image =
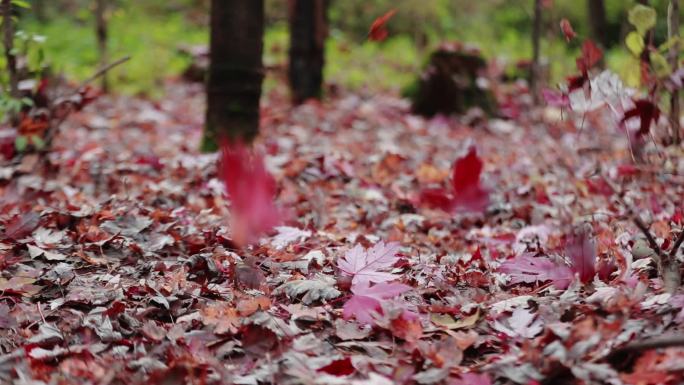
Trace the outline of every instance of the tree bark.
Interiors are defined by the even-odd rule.
[[[257,136],[259,127],[259,105],[263,75],[262,59],[264,23],[264,0],[211,0],[210,62],[207,89],[207,104],[205,128],[201,149],[208,152],[218,150],[218,141],[225,140],[250,142]]]
[[[534,7],[533,32],[532,36],[533,54],[530,81],[530,87],[535,105],[540,105],[540,97],[539,86],[541,69],[540,68],[540,48],[541,40],[542,18],[542,0],[535,0]]]
[[[608,26],[606,12],[605,4],[604,0],[587,0],[587,8],[589,20],[590,34],[591,38],[605,48],[609,46]]]
[[[292,99],[295,104],[299,104],[310,98],[320,99],[322,92],[325,40],[327,36],[327,7],[329,2],[325,0],[289,0],[290,39],[289,60],[289,68],[288,73]]]
[[[20,98],[18,86],[19,81],[17,69],[17,60],[15,54],[13,53],[14,43],[14,27],[12,17],[12,7],[11,0],[2,0],[3,30],[3,43],[5,54],[6,63],[9,80],[9,93],[11,97],[16,99]],[[12,125],[17,125],[18,123],[16,113],[9,117]]]
[[[672,133],[671,140],[674,144],[679,145],[681,142],[681,136],[680,117],[681,113],[679,91],[677,90],[672,92],[670,103],[670,120]],[[671,0],[668,9],[668,39],[679,39],[680,15],[679,0]],[[676,72],[679,67],[679,61],[680,45],[678,41],[670,47],[669,56],[669,60],[673,71]]]
[[[108,36],[108,32],[106,16],[106,0],[96,0],[95,19],[95,25],[98,50],[100,58],[100,66],[103,67],[108,63],[108,51],[107,46]],[[101,87],[104,92],[108,92],[109,88],[107,76],[106,74],[101,77]]]

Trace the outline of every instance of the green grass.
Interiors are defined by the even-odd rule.
[[[162,17],[154,17],[120,9],[113,13],[109,25],[109,55],[112,61],[127,55],[131,55],[131,60],[108,74],[114,90],[128,94],[142,94],[154,97],[159,95],[161,91],[159,84],[164,77],[177,75],[186,67],[188,59],[178,54],[177,49],[180,44],[207,43],[207,31],[189,24],[179,15],[169,15]],[[99,57],[96,45],[94,29],[91,19],[78,17],[73,19],[63,18],[56,18],[47,23],[40,23],[30,20],[21,25],[24,30],[46,36],[45,49],[47,57],[55,72],[64,74],[71,79],[82,80],[93,74],[99,66]]]
[[[531,44],[529,36],[511,28],[487,28],[487,15],[473,15],[471,19],[456,25],[444,36],[438,37],[434,34],[427,34],[429,41],[426,49],[420,50],[411,34],[397,34],[382,42],[371,42],[333,28],[326,44],[326,58],[325,81],[353,90],[385,91],[398,92],[414,81],[429,53],[441,41],[455,41],[472,42],[479,46],[486,57],[504,59],[509,65],[531,56]],[[206,44],[208,40],[208,27],[187,22],[182,13],[167,12],[159,14],[137,7],[118,8],[112,13],[109,25],[110,61],[129,54],[133,59],[108,74],[113,91],[129,94],[141,94],[153,97],[162,97],[160,83],[167,77],[179,75],[188,63],[188,59],[178,53],[177,49],[180,44]],[[46,36],[45,54],[55,71],[75,80],[85,79],[97,70],[99,62],[91,13],[86,9],[75,15],[54,17],[44,24],[26,18],[21,24],[25,31]],[[543,42],[542,53],[549,60],[551,80],[554,84],[575,71],[575,58],[578,53],[577,47],[570,47],[559,37],[548,36]],[[287,63],[288,32],[286,23],[281,22],[268,26],[265,36],[264,63],[268,66],[283,66]],[[607,54],[607,64],[619,73],[625,67],[628,55],[624,49],[615,49]],[[265,91],[284,86],[283,77],[266,78]],[[528,16],[511,13],[510,20],[497,22],[515,25]]]

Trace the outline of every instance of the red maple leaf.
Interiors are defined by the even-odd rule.
[[[431,207],[436,207],[446,211],[455,212],[461,211],[468,212],[481,212],[485,210],[489,202],[489,193],[480,183],[481,175],[483,167],[483,161],[478,156],[475,146],[471,146],[467,154],[455,161],[452,173],[451,186],[450,192],[444,189],[426,189],[421,194],[421,201]]]
[[[392,9],[383,15],[375,19],[370,28],[369,35],[369,40],[374,41],[382,41],[386,39],[388,35],[388,32],[386,27],[386,23],[395,15],[397,11],[396,9]]]
[[[237,245],[243,245],[254,242],[264,233],[270,230],[281,221],[282,215],[275,205],[274,200],[276,193],[276,187],[275,180],[266,170],[261,156],[249,150],[241,143],[231,143],[225,142],[222,148],[222,157],[220,165],[220,176],[225,184],[228,195],[231,201],[231,229],[233,240]]]
[[[566,39],[567,43],[568,42],[575,38],[577,35],[568,19],[563,19],[561,20],[560,25],[561,30]]]
[[[638,117],[640,120],[640,127],[639,134],[644,135],[648,134],[652,123],[655,124],[660,116],[660,110],[653,102],[647,99],[639,99],[634,101],[635,106],[631,109],[625,112],[620,124],[623,125],[630,119]]]

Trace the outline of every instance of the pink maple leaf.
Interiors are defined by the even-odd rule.
[[[498,270],[511,276],[511,284],[524,283],[534,283],[539,282],[552,281],[555,287],[559,289],[564,289],[568,287],[574,276],[573,272],[569,267],[556,263],[545,257],[535,257],[530,254],[523,254],[512,260],[506,261],[500,266]]]
[[[366,324],[372,324],[374,320],[373,315],[375,313],[382,314],[381,300],[385,300],[393,298],[411,289],[411,287],[400,283],[380,283],[370,287],[370,282],[363,282],[351,288],[353,295],[343,306],[343,315],[344,319],[348,319],[355,318],[358,322]]]
[[[467,154],[455,161],[453,169],[450,190],[442,189],[426,189],[421,194],[421,201],[429,206],[440,208],[446,211],[453,212],[483,212],[489,203],[489,193],[480,183],[483,166],[483,161],[478,156],[475,146],[471,146]]]
[[[261,156],[248,149],[241,143],[224,142],[222,149],[222,156],[220,164],[220,176],[225,184],[228,195],[231,201],[231,229],[233,240],[238,245],[243,245],[255,242],[264,233],[269,231],[281,221],[282,216],[274,202],[276,191],[276,184],[274,179],[266,170]]]
[[[578,234],[571,236],[566,245],[566,253],[571,262],[571,268],[573,272],[578,273],[580,280],[585,283],[591,281],[596,273],[596,265],[597,259],[596,246],[590,237],[588,231],[583,231]]]
[[[380,271],[388,269],[396,262],[397,258],[396,253],[399,247],[399,243],[389,243],[379,242],[371,248],[365,249],[359,244],[350,250],[346,252],[344,256],[338,260],[337,264],[342,274],[352,278],[352,285],[367,284],[371,282],[378,283],[390,281],[396,279],[397,275],[388,272]]]

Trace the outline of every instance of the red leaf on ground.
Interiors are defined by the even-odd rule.
[[[21,239],[32,233],[34,229],[38,227],[40,220],[40,215],[33,212],[29,212],[13,217],[5,226],[5,236],[12,239]]]
[[[466,373],[462,373],[464,374],[460,374],[460,379],[450,382],[450,385],[491,385],[492,383],[490,378],[488,374]]]
[[[355,372],[355,368],[352,364],[350,357],[347,357],[343,359],[336,360],[327,365],[323,367],[318,369],[319,372],[324,372],[332,375],[339,376],[345,376],[353,374]]]
[[[396,9],[392,9],[383,15],[375,19],[371,26],[369,33],[369,40],[374,41],[382,41],[386,39],[388,35],[388,32],[386,28],[386,23],[395,15],[397,11]]]
[[[563,19],[561,20],[560,25],[561,30],[566,39],[567,43],[568,42],[575,38],[577,35],[568,19]]]
[[[453,167],[451,185],[451,192],[444,189],[426,189],[421,192],[420,201],[430,207],[439,208],[446,211],[453,212],[463,211],[464,212],[480,212],[484,211],[489,203],[489,193],[480,185],[480,179],[483,167],[483,161],[478,157],[476,148],[472,145],[466,155],[456,160]]]
[[[524,254],[513,260],[506,261],[499,267],[499,271],[511,275],[511,284],[524,283],[534,283],[539,282],[552,281],[555,287],[562,289],[567,288],[572,280],[574,275],[572,270],[566,266],[557,264],[545,257],[535,257],[528,254]]]
[[[281,214],[274,203],[276,192],[276,185],[274,179],[266,170],[261,156],[249,150],[241,143],[224,143],[222,150],[222,157],[220,167],[220,176],[225,184],[228,195],[231,201],[231,230],[234,242],[240,246],[257,241],[260,235],[270,230],[281,221]]]
[[[383,272],[379,270],[386,270],[392,266],[397,260],[396,254],[399,247],[399,243],[389,243],[379,242],[371,248],[365,249],[359,244],[350,250],[346,252],[344,256],[338,260],[337,264],[343,275],[352,276],[352,286],[367,285],[371,282],[378,283],[394,280],[397,276],[388,272]]]
[[[395,283],[383,283],[377,284],[371,287],[368,283],[363,283],[352,288],[353,295],[345,304],[343,308],[343,318],[348,319],[354,318],[361,323],[372,324],[374,320],[372,315],[375,312],[382,314],[381,300],[391,299],[411,289],[411,287],[403,284]]]

